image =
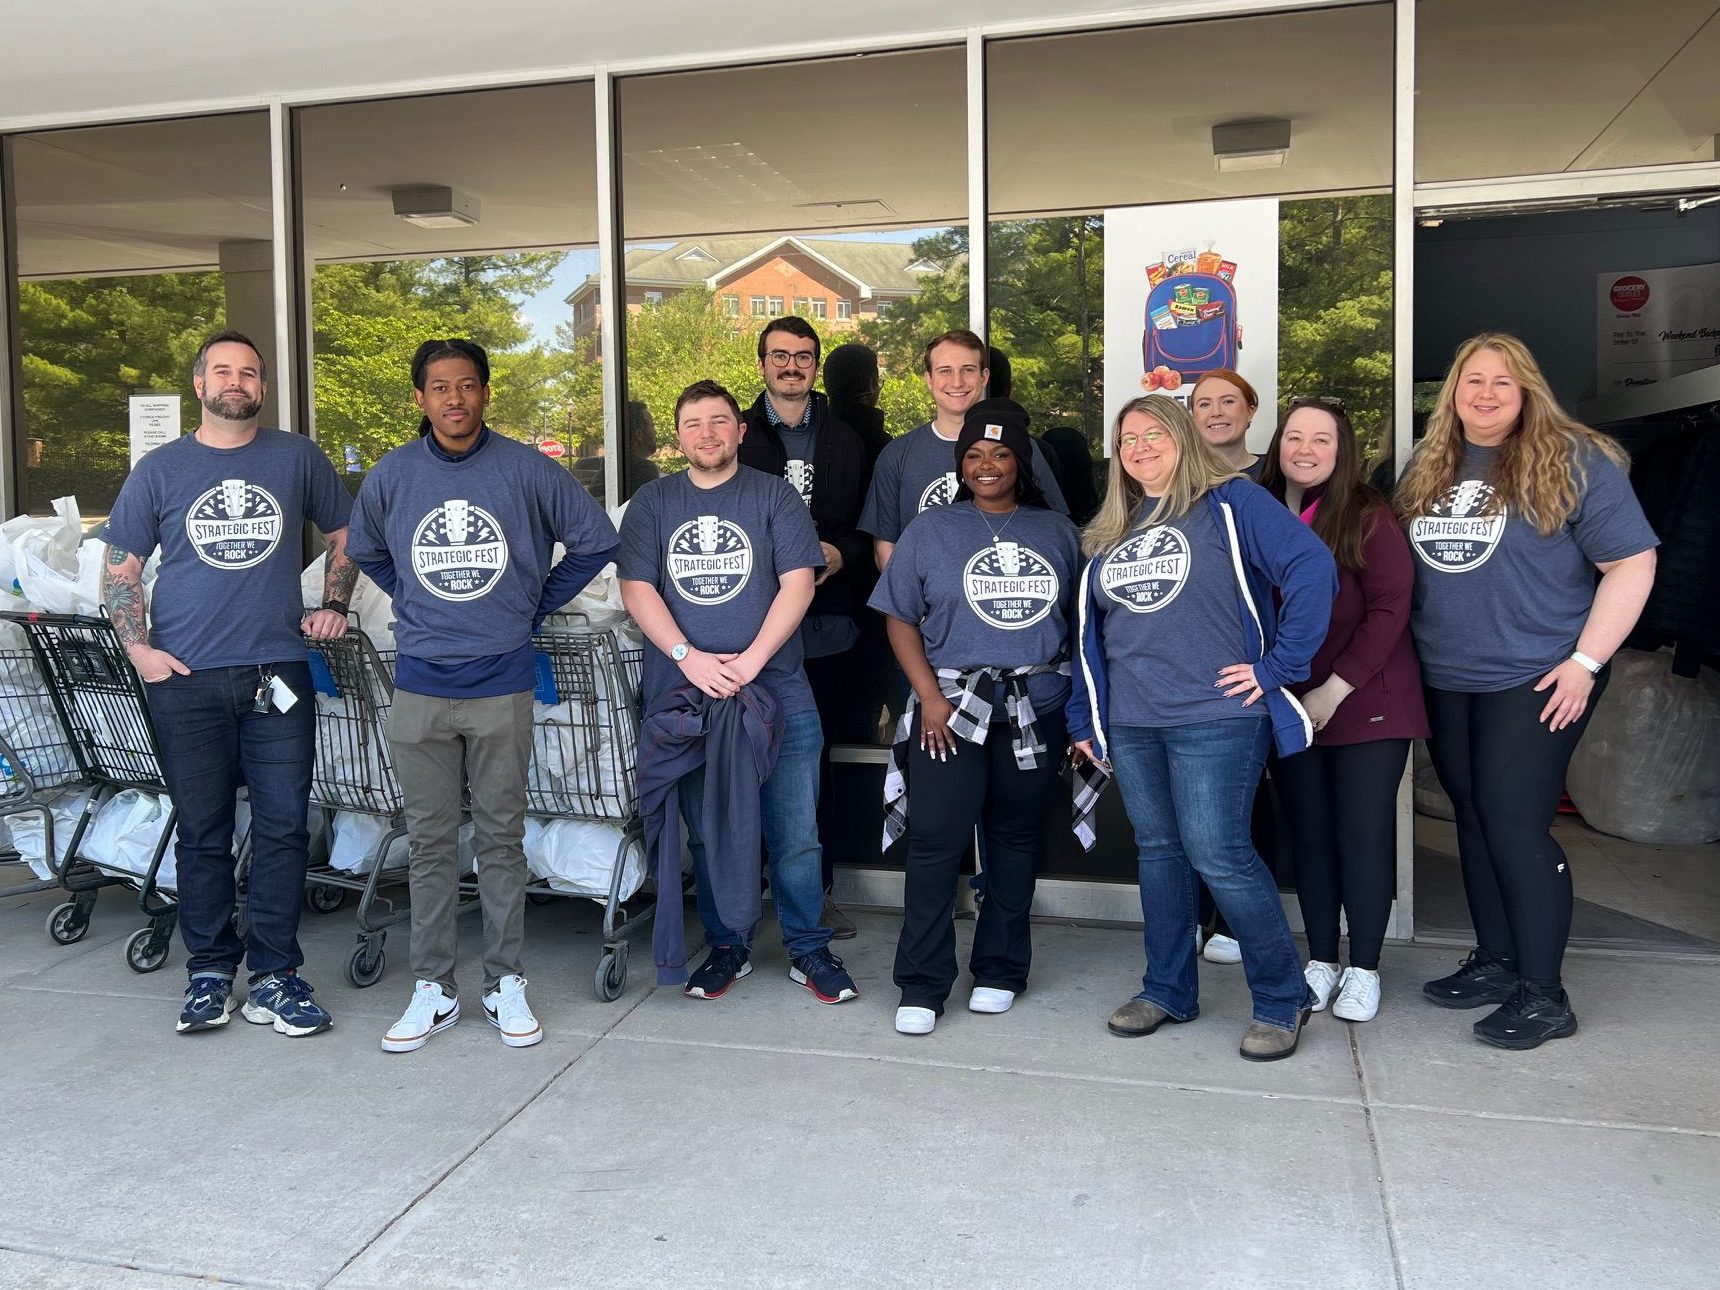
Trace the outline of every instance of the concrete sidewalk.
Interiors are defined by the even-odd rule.
[[[896,1036],[889,974],[898,919],[862,915],[860,938],[839,948],[864,993],[857,1003],[824,1008],[792,983],[770,927],[753,975],[712,1004],[653,989],[645,944],[620,1002],[595,1001],[596,911],[565,901],[528,912],[530,995],[550,1038],[533,1050],[505,1050],[477,1007],[476,920],[467,920],[464,1020],[417,1055],[383,1055],[377,1040],[407,1001],[404,928],[390,934],[388,975],[368,991],[344,983],[352,912],[306,917],[307,976],[337,1019],[333,1032],[297,1041],[242,1022],[202,1035],[175,1035],[184,953],[151,977],[128,970],[120,946],[142,920],[122,892],[103,892],[88,939],[62,949],[41,930],[54,893],[0,903],[0,1286],[179,1287],[194,1281],[289,1287],[815,1286],[1374,1287],[1713,1287],[1720,1282],[1720,965],[1573,957],[1567,975],[1584,1029],[1529,1055],[1492,1051],[1467,1034],[1477,1014],[1444,1012],[1419,1000],[1419,983],[1461,957],[1450,949],[1388,948],[1383,1013],[1366,1027],[1315,1017],[1296,1058],[1260,1067],[1235,1055],[1248,1010],[1240,968],[1203,965],[1203,1018],[1138,1041],[1109,1037],[1104,1017],[1139,986],[1141,943],[1133,931],[1039,926],[1033,990],[1002,1017],[967,1014],[964,981],[934,1036]]]

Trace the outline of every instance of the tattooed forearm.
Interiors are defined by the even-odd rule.
[[[357,565],[344,554],[344,543],[330,539],[325,575],[324,604],[335,602],[349,605],[356,586],[359,570]]]
[[[109,546],[103,568],[101,581],[104,602],[116,632],[125,647],[149,645],[145,620],[141,581],[142,565],[134,554]]]

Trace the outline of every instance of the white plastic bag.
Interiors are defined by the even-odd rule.
[[[120,870],[140,876],[146,875],[169,819],[169,807],[165,797],[129,788],[117,794],[98,809],[79,848],[80,857],[105,868]],[[160,887],[173,890],[177,885],[175,839],[169,838],[155,880]]]
[[[545,879],[552,890],[599,899],[607,899],[616,857],[624,832],[620,825],[601,822],[527,816],[524,843],[528,868],[534,876]],[[638,891],[644,880],[642,847],[632,846],[627,849],[619,895],[624,901]]]
[[[81,515],[75,497],[55,499],[56,520],[39,520],[36,526],[18,533],[12,542],[16,578],[24,597],[42,610],[53,613],[98,614],[101,608],[101,571],[104,546],[98,541],[83,542]]]
[[[39,878],[53,877],[53,870],[48,863],[43,818],[39,812],[31,811],[6,816],[13,847]],[[54,848],[57,863],[63,863],[78,822],[94,793],[93,788],[86,787],[60,794],[48,802],[53,820]]]
[[[1695,845],[1720,839],[1720,678],[1705,668],[1692,680],[1671,674],[1672,651],[1652,653],[1622,649],[1613,657],[1611,679],[1572,758],[1566,779],[1566,789],[1586,822],[1598,830],[1636,842],[1661,845]]]
[[[374,868],[377,849],[390,829],[389,821],[382,817],[347,811],[335,811],[332,816],[329,861],[330,867],[353,874],[367,874]],[[407,841],[403,834],[392,843],[383,862],[385,871],[404,866],[408,863]]]

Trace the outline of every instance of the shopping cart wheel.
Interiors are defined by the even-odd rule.
[[[365,988],[375,984],[382,977],[386,963],[385,951],[379,946],[373,951],[367,946],[361,944],[354,952],[347,965],[347,975],[353,986]]]
[[[125,956],[128,966],[137,973],[146,974],[160,969],[166,963],[171,942],[158,940],[154,927],[145,927],[129,936],[125,946]]]
[[[324,884],[317,884],[307,887],[304,898],[306,906],[312,911],[319,914],[328,914],[337,910],[345,903],[346,893],[342,888]]]
[[[624,943],[617,947],[606,951],[599,961],[594,978],[594,991],[599,1001],[612,1002],[621,996],[625,986],[627,970],[628,945]]]
[[[68,945],[78,942],[86,935],[89,925],[88,914],[75,902],[67,902],[56,907],[51,911],[46,924],[48,934],[52,940],[61,945]]]
[[[555,900],[555,896],[549,892],[534,890],[528,890],[526,894],[530,904],[537,906],[547,905]]]

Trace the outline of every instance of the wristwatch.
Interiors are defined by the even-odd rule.
[[[669,652],[671,659],[678,663],[684,661],[690,652],[690,646],[688,642],[683,640],[672,647]]]
[[[1570,659],[1577,662],[1592,675],[1597,675],[1603,667],[1602,663],[1583,653],[1579,650],[1572,653]]]

